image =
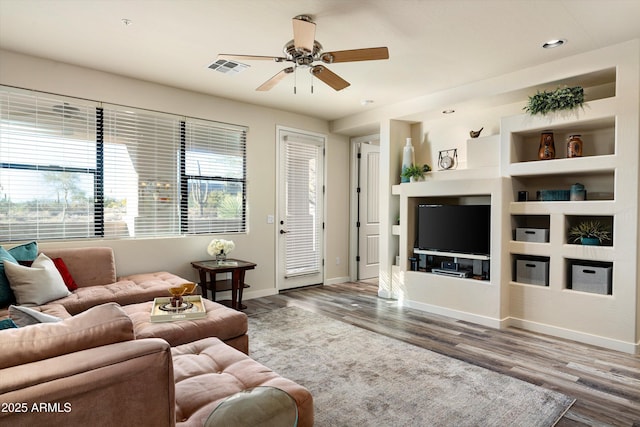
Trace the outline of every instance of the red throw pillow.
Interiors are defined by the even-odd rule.
[[[52,260],[57,269],[61,275],[65,284],[69,291],[77,290],[78,286],[75,282],[62,258],[53,258]]]

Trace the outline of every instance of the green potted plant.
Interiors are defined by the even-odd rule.
[[[425,173],[430,171],[431,167],[427,164],[421,165],[412,164],[412,165],[404,169],[401,174],[402,177],[410,180],[410,182],[414,182],[424,177]]]
[[[593,220],[588,221],[583,221],[569,229],[569,237],[572,242],[577,243],[579,242],[583,245],[599,245],[603,242],[611,239],[611,234],[607,226],[606,226],[599,221]]]
[[[551,112],[562,110],[569,110],[583,106],[584,100],[584,91],[582,87],[578,86],[572,87],[559,88],[553,91],[549,91],[537,92],[534,96],[530,96],[527,104],[523,109],[527,112],[532,115],[540,114],[545,115]]]

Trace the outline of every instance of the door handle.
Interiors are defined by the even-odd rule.
[[[282,234],[286,234],[287,232],[287,231],[280,229],[279,233]]]

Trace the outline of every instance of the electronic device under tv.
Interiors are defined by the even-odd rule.
[[[417,206],[416,249],[427,251],[462,254],[490,256],[490,205],[450,205],[422,204]]]

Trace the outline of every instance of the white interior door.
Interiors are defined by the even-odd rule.
[[[358,254],[359,258],[358,267],[358,280],[378,277],[379,271],[379,215],[380,211],[379,186],[379,178],[380,150],[378,145],[368,144],[360,144],[359,187],[359,211]]]
[[[278,253],[278,289],[287,289],[315,284],[323,283],[324,221],[324,153],[325,137],[279,127],[279,146],[278,221],[277,225]]]

